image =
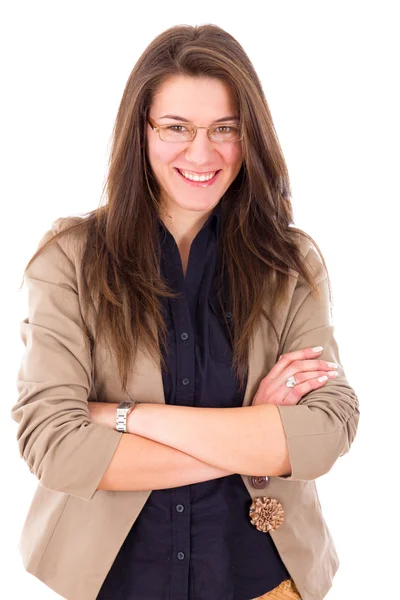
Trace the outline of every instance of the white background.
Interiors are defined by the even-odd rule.
[[[16,440],[17,424],[10,419],[10,411],[17,399],[15,377],[24,348],[19,336],[19,323],[26,315],[26,291],[18,292],[24,268],[42,236],[56,217],[82,213],[97,207],[105,175],[112,128],[125,83],[138,57],[154,37],[171,25],[215,23],[236,37],[249,55],[261,79],[288,166],[292,183],[296,225],[311,234],[320,246],[328,264],[334,293],[334,323],[343,365],[349,381],[359,396],[361,413],[359,431],[350,453],[339,459],[329,474],[317,480],[324,514],[342,562],[327,600],[394,597],[398,565],[399,509],[396,501],[398,452],[399,386],[395,378],[399,360],[398,290],[399,144],[398,41],[399,22],[395,16],[396,2],[287,2],[173,2],[158,4],[136,2],[16,2],[10,0],[1,4],[1,30],[2,84],[1,101],[2,227],[1,243],[2,293],[2,352],[1,453],[2,458],[1,531],[2,596],[8,600],[27,598],[44,600],[61,597],[24,570],[17,549],[18,537],[37,482],[19,456]]]

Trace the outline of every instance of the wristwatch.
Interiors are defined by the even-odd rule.
[[[116,431],[127,432],[126,424],[127,417],[134,408],[139,402],[137,399],[133,401],[123,401],[117,406],[116,413]]]

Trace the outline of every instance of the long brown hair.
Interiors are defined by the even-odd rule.
[[[325,267],[325,261],[317,244],[309,235],[293,226],[290,183],[287,168],[260,81],[248,56],[236,39],[218,26],[209,24],[199,26],[179,25],[168,29],[156,37],[145,50],[135,65],[126,84],[115,122],[107,177],[103,190],[107,195],[107,202],[57,233],[36,251],[24,271],[48,244],[74,230],[85,235],[80,273],[82,313],[86,316],[96,296],[95,326],[92,334],[95,341],[102,334],[115,353],[122,388],[126,390],[127,378],[139,344],[146,348],[157,363],[165,367],[159,344],[165,344],[166,327],[161,308],[160,298],[174,295],[160,276],[158,223],[160,204],[160,187],[152,172],[146,153],[146,119],[154,94],[166,79],[176,75],[213,77],[228,83],[238,105],[242,132],[243,163],[239,174],[221,199],[221,231],[218,253],[217,279],[226,282],[225,291],[232,314],[233,365],[243,387],[248,361],[249,344],[260,319],[265,318],[273,324],[274,312],[286,296],[291,268],[300,274],[318,297],[318,290],[313,274],[302,258],[294,233],[305,235],[316,248]]]

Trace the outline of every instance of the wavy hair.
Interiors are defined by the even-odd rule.
[[[91,306],[95,311],[94,342],[102,335],[114,351],[123,390],[126,390],[128,375],[140,344],[164,368],[160,342],[165,347],[166,327],[161,307],[161,297],[175,297],[160,275],[160,246],[158,232],[161,194],[159,185],[151,169],[146,152],[146,120],[155,93],[167,79],[174,76],[211,77],[229,84],[239,109],[243,162],[239,173],[221,199],[221,231],[218,250],[217,277],[219,293],[223,289],[232,314],[233,366],[243,388],[247,370],[250,342],[260,319],[267,318],[274,328],[274,312],[285,298],[292,269],[303,278],[318,297],[319,293],[313,273],[299,252],[298,235],[306,236],[315,247],[327,272],[322,252],[311,236],[293,226],[293,213],[288,171],[260,81],[250,60],[242,47],[234,37],[216,25],[208,24],[199,26],[180,25],[169,28],[154,39],[138,59],[127,81],[114,124],[107,176],[102,193],[106,193],[106,202],[57,233],[37,250],[24,269],[51,243],[74,230],[85,236],[80,272],[82,313],[86,319]]]

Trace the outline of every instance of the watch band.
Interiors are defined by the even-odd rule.
[[[117,406],[116,413],[116,431],[127,432],[127,427],[126,429],[127,421],[127,417],[134,408],[139,402],[140,401],[136,400],[132,401],[123,401]]]

